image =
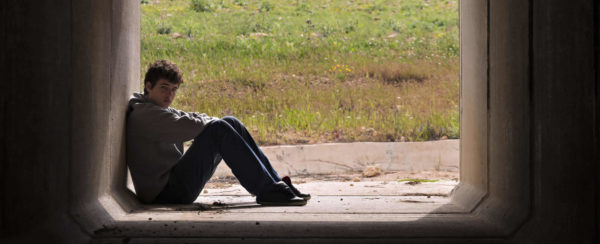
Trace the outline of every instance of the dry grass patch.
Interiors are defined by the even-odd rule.
[[[363,74],[368,77],[375,79],[379,79],[388,83],[392,84],[404,82],[422,82],[427,79],[433,74],[438,73],[433,71],[434,67],[430,64],[424,63],[415,64],[409,63],[393,63],[389,62],[382,64],[367,64],[363,69]]]

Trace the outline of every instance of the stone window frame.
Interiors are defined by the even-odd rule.
[[[530,68],[532,62],[531,1],[500,1],[460,0],[461,95],[460,118],[461,122],[460,171],[460,182],[452,196],[452,204],[458,204],[466,210],[461,213],[442,213],[433,209],[429,214],[416,216],[409,214],[390,219],[382,215],[363,220],[357,219],[324,222],[318,221],[303,222],[277,219],[262,225],[259,232],[249,231],[256,223],[247,219],[231,219],[227,221],[193,220],[181,221],[191,225],[196,225],[202,232],[183,230],[174,234],[172,229],[163,227],[165,223],[158,221],[150,222],[145,219],[126,221],[119,220],[119,216],[140,215],[141,206],[125,188],[124,137],[124,109],[121,104],[125,98],[111,104],[111,122],[109,126],[109,141],[114,142],[103,162],[103,166],[97,174],[98,179],[97,197],[91,196],[96,200],[72,203],[72,215],[84,231],[97,238],[117,238],[121,236],[133,236],[149,238],[183,236],[191,238],[221,237],[234,238],[266,238],[401,238],[412,239],[453,237],[472,238],[507,238],[514,234],[531,216],[533,194],[532,149],[535,145],[532,136],[532,113],[533,103],[530,99],[532,76]],[[111,43],[105,47],[113,50],[111,78],[121,82],[122,87],[111,88],[111,97],[131,93],[137,85],[139,66],[139,3],[114,3],[111,13],[112,22]],[[84,192],[84,186],[71,186],[73,192]],[[138,9],[136,14],[122,12],[134,8]],[[511,25],[521,25],[521,28],[502,28]],[[233,232],[229,231],[232,225],[240,228]]]

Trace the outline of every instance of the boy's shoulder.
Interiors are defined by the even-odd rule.
[[[149,99],[143,95],[138,93],[134,93],[130,98],[128,103],[127,112],[127,119],[131,120],[132,118],[149,116],[147,114],[162,113],[166,111],[171,112],[170,110],[164,109],[153,103]]]

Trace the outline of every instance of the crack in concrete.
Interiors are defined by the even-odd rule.
[[[354,171],[356,170],[352,167],[344,164],[331,161],[324,160],[318,159],[316,160],[311,160],[309,161],[314,161],[319,162],[331,164],[343,167],[349,169],[351,170],[349,171]]]
[[[300,173],[293,165],[286,161],[280,160],[279,162],[283,163],[283,164],[288,166],[293,170],[293,174],[300,174]],[[292,175],[292,171],[291,173],[288,169],[288,174],[291,175]],[[279,160],[279,157],[278,158]]]

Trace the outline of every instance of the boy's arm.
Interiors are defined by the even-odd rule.
[[[206,126],[215,119],[210,117],[194,116],[188,113],[169,108],[170,109],[163,109],[157,106],[148,105],[143,108],[137,108],[131,115],[129,119],[130,123],[134,123],[134,127],[145,137],[149,138],[151,140],[166,143],[180,143],[191,140],[203,131]]]
[[[171,109],[175,111],[177,113],[182,116],[185,115],[192,116],[192,117],[201,119],[206,118],[214,120],[219,119],[218,117],[213,117],[209,116],[204,113],[190,112],[185,112],[183,111],[170,108]]]

